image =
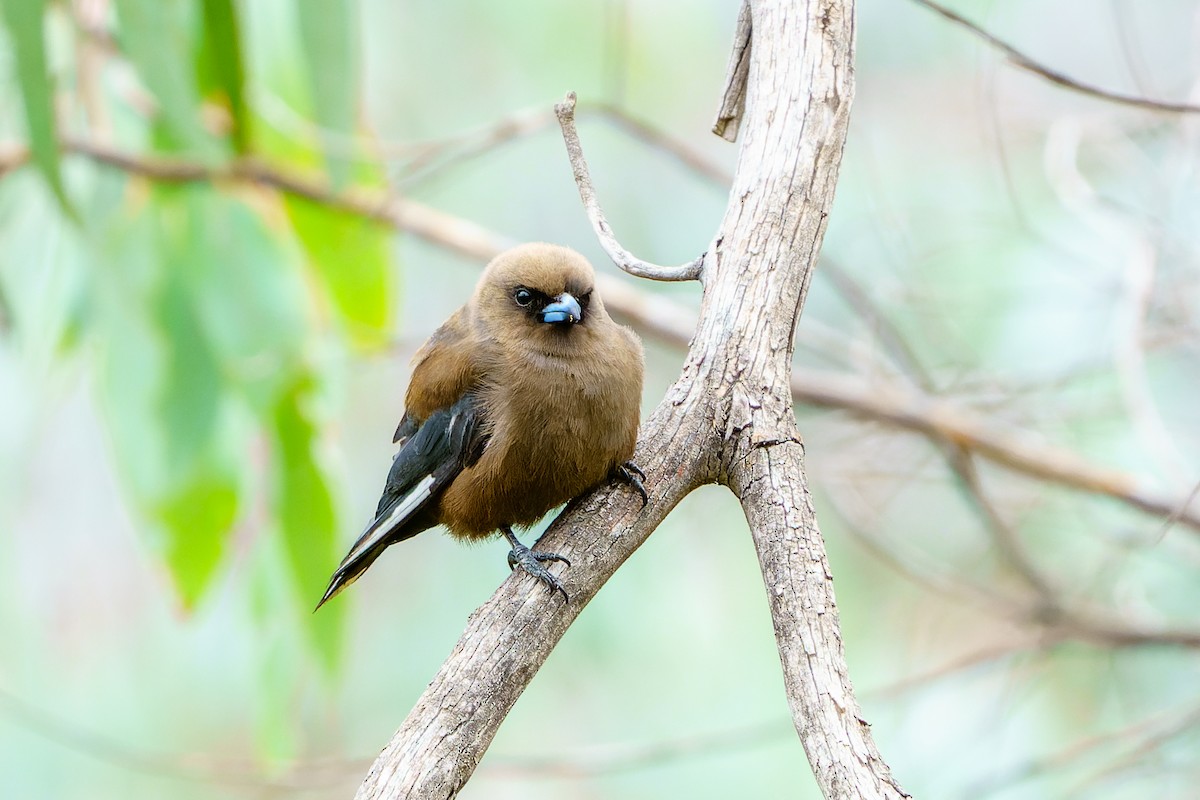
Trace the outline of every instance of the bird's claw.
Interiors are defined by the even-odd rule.
[[[643,509],[648,503],[648,494],[643,484],[646,476],[636,463],[630,460],[614,468],[612,475],[613,479],[618,480],[634,488],[641,495]]]
[[[561,562],[570,568],[571,564],[569,559],[556,553],[539,551],[534,551],[517,541],[508,555],[508,563],[511,571],[518,566],[524,571],[540,581],[552,592],[556,591],[562,594],[565,603],[569,601],[569,597],[560,580],[545,567],[541,562]]]

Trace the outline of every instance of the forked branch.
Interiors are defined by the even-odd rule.
[[[538,545],[571,556],[574,565],[564,574],[572,601],[565,606],[521,577],[510,578],[474,616],[456,648],[371,771],[358,797],[454,797],[472,772],[506,713],[579,611],[682,497],[702,482],[726,483],[743,503],[762,565],[794,722],[822,790],[828,798],[896,800],[905,797],[878,753],[849,683],[829,571],[803,473],[802,452],[792,410],[791,359],[796,324],[819,251],[839,169],[853,91],[853,0],[760,0],[744,7],[734,61],[744,61],[745,85],[736,99],[744,147],[724,220],[704,258],[678,268],[665,268],[640,262],[617,243],[599,208],[573,124],[574,95],[556,108],[583,203],[605,250],[627,272],[658,280],[703,277],[704,295],[699,322],[682,373],[644,425],[636,458],[648,475],[649,505],[641,510],[629,493],[607,487],[569,506]],[[796,87],[795,93],[774,91],[778,86]]]

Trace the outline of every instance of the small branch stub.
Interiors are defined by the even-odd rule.
[[[663,281],[700,280],[703,272],[704,256],[682,265],[670,267],[653,264],[637,258],[618,242],[598,202],[574,121],[576,94],[570,91],[563,101],[555,105],[555,112],[561,127],[564,140],[576,183],[586,212],[601,246],[617,266],[624,271],[637,277]]]
[[[744,0],[740,5],[722,99],[712,130],[717,135],[730,142],[737,141],[741,118],[744,114],[750,59],[752,17],[749,3]]]

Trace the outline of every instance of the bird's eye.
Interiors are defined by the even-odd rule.
[[[517,304],[522,307],[529,307],[533,301],[533,296],[532,292],[524,288],[518,288],[514,293],[514,299]]]

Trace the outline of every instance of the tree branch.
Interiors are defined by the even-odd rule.
[[[1103,495],[1200,533],[1200,509],[1192,510],[1197,492],[1184,497],[1161,492],[1131,473],[1095,465],[1069,450],[1037,441],[1025,433],[951,401],[879,381],[869,381],[841,373],[796,368],[791,375],[792,398],[797,403],[846,412],[859,418],[916,432],[938,446],[954,444],[1017,473],[1087,493]],[[517,242],[479,225],[413,200],[374,190],[352,189],[338,194],[320,182],[258,162],[238,162],[228,167],[212,167],[196,162],[135,155],[93,142],[70,140],[63,143],[64,150],[148,179],[166,182],[251,183],[298,196],[325,206],[383,223],[482,264]],[[642,334],[678,347],[687,347],[696,328],[695,313],[664,297],[652,295],[600,272],[596,281],[609,311]],[[29,150],[18,145],[0,143],[0,177],[29,163]]]
[[[749,0],[744,0],[740,4],[722,98],[712,130],[717,135],[732,143],[736,141],[745,107],[747,82],[749,73],[752,23]]]
[[[854,694],[843,653],[839,619],[833,594],[832,577],[804,477],[802,444],[789,441],[775,446],[754,448],[734,469],[731,486],[742,502],[759,556],[784,671],[787,699],[806,753],[826,797],[857,798],[888,798],[907,797],[880,756]]]
[[[948,402],[884,384],[865,382],[836,373],[796,370],[792,380],[792,391],[798,401],[847,411],[855,415],[912,430],[936,442],[948,442],[968,448],[975,454],[1030,477],[1113,498],[1153,515],[1179,521],[1200,533],[1200,512],[1189,508],[1195,496],[1174,496],[1148,486],[1136,476],[1119,470],[1097,466],[1064,449],[1041,444],[1025,433],[992,420],[987,421]]]
[[[800,5],[764,0],[750,6],[762,38],[754,44],[747,72],[745,139],[725,219],[705,259],[704,296],[698,328],[681,375],[642,429],[637,457],[649,477],[650,505],[640,511],[609,487],[571,505],[538,545],[571,555],[586,552],[565,575],[573,601],[563,606],[545,593],[530,593],[524,577],[512,577],[472,618],[460,642],[374,766],[359,793],[359,799],[405,796],[453,797],[469,777],[506,713],[577,613],[680,499],[700,482],[727,482],[743,502],[763,567],[794,721],[822,790],[828,798],[905,798],[875,749],[869,727],[861,719],[848,677],[830,580],[820,537],[806,492],[789,386],[795,329],[824,232],[846,136],[853,85],[853,0],[810,0]],[[574,96],[557,109],[583,201],[606,249],[618,248],[599,212],[571,120]],[[795,95],[774,89],[779,86],[798,87]],[[647,277],[662,277],[663,269],[650,268]]]
[[[566,603],[539,589],[535,580],[517,571],[507,579],[488,602],[473,613],[459,642],[396,734],[375,762],[359,790],[357,798],[454,797],[470,777],[505,716],[575,618],[626,558],[643,542],[681,498],[697,484],[702,445],[698,438],[703,422],[699,414],[688,419],[669,403],[663,403],[644,424],[635,458],[645,471],[650,502],[643,510],[639,499],[624,486],[606,486],[570,504],[539,541],[538,548],[552,548],[571,559],[573,565],[560,576],[571,599]]]
[[[1160,112],[1193,114],[1200,113],[1200,105],[1162,101],[1116,92],[1076,80],[1061,72],[1039,62],[970,20],[932,0],[913,0],[911,1],[930,10],[956,25],[967,30],[995,49],[1001,52],[1016,66],[1069,90],[1118,104]]]
[[[634,276],[663,281],[697,280],[702,277],[705,260],[704,255],[686,264],[673,267],[665,267],[649,263],[635,257],[618,242],[600,206],[591,182],[590,173],[574,123],[576,96],[572,91],[555,108],[580,196],[597,237],[603,249],[620,269]]]

